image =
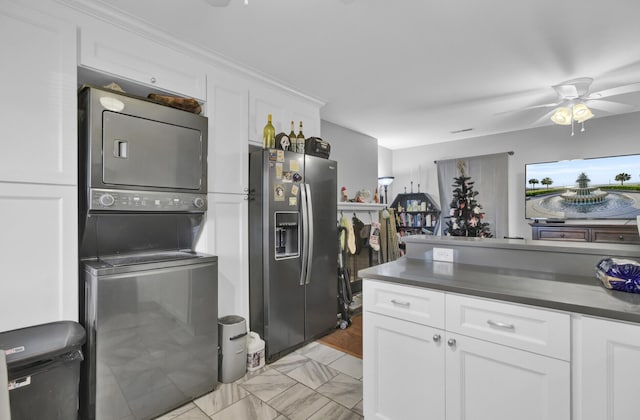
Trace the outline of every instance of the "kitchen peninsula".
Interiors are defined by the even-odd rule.
[[[397,261],[362,270],[364,308],[364,405],[366,418],[418,418],[428,413],[435,419],[574,419],[591,420],[636,418],[635,385],[640,374],[640,295],[606,290],[595,276],[595,266],[603,257],[640,258],[640,245],[630,245],[466,238],[413,236],[406,238],[407,255]],[[453,262],[434,261],[434,248],[436,256],[453,257]]]

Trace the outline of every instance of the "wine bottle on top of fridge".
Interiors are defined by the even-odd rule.
[[[295,125],[294,121],[291,121],[291,130],[289,134],[291,149],[292,153],[297,151],[297,137],[294,130],[295,129]]]
[[[299,126],[299,132],[296,139],[296,152],[304,154],[305,152],[305,138],[303,132],[303,125],[302,121],[300,121]]]
[[[263,148],[275,148],[275,129],[272,123],[272,114],[268,114],[268,121],[264,128],[263,133]]]

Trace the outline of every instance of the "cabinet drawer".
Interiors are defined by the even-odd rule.
[[[370,312],[374,312],[438,328],[444,328],[444,293],[420,288],[364,279],[363,284],[363,309]]]
[[[619,243],[636,244],[640,244],[640,237],[636,230],[636,233],[627,231],[616,231],[606,230],[592,229],[592,241],[595,242]]]
[[[446,294],[446,329],[450,331],[564,360],[570,361],[570,318],[569,314],[514,304],[485,299],[473,298],[451,294]]]
[[[589,229],[540,229],[539,234],[539,239],[550,240],[561,240],[582,241],[589,242]]]

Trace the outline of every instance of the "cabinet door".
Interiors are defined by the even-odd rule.
[[[504,346],[455,334],[447,333],[446,368],[446,406],[447,420],[570,420],[570,364],[567,362]]]
[[[234,314],[249,319],[248,306],[248,221],[248,204],[246,196],[235,194],[209,194],[208,195],[208,209],[206,217],[205,229],[199,241],[197,250],[218,256],[218,317]]]
[[[442,330],[366,311],[363,317],[363,390],[365,419],[403,420],[431,418],[436,419],[444,419],[444,361],[443,334]]]
[[[637,400],[638,390],[638,381],[640,377],[640,326],[626,323],[583,317],[576,326],[574,333],[576,338],[575,347],[579,349],[580,356],[576,358],[576,378],[574,382],[576,391],[575,399],[576,403],[574,410],[577,414],[576,418],[582,420],[634,420],[640,417]]]
[[[96,19],[91,21],[87,20],[80,29],[80,62],[81,66],[147,85],[151,87],[202,100],[206,99],[206,69],[203,63],[189,56],[156,41],[126,30],[118,28]]]
[[[19,5],[11,1],[1,1],[0,6],[0,37],[3,41],[0,49],[3,60],[0,70],[3,103],[0,130],[2,149],[0,156],[0,181],[46,183],[75,185],[77,181],[76,149],[77,145],[76,94],[76,35],[74,26],[51,15]]]
[[[248,90],[247,81],[217,70],[211,70],[208,74],[207,103],[207,113],[209,120],[208,162],[208,188],[210,192],[244,194],[248,193]]]
[[[0,242],[0,266],[2,270],[2,291],[0,295],[0,307],[2,311],[0,318],[0,331],[9,330],[44,323],[62,320],[78,320],[77,205],[77,188],[73,186],[60,186],[0,183],[0,206],[2,213],[0,220],[0,231],[2,235]]]

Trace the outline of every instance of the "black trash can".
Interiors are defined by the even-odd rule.
[[[70,321],[59,321],[0,333],[0,349],[5,351],[8,371],[10,407],[12,420],[50,419],[67,420],[78,419],[78,397],[80,365],[83,359],[81,348],[85,340],[85,331],[80,324]]]

